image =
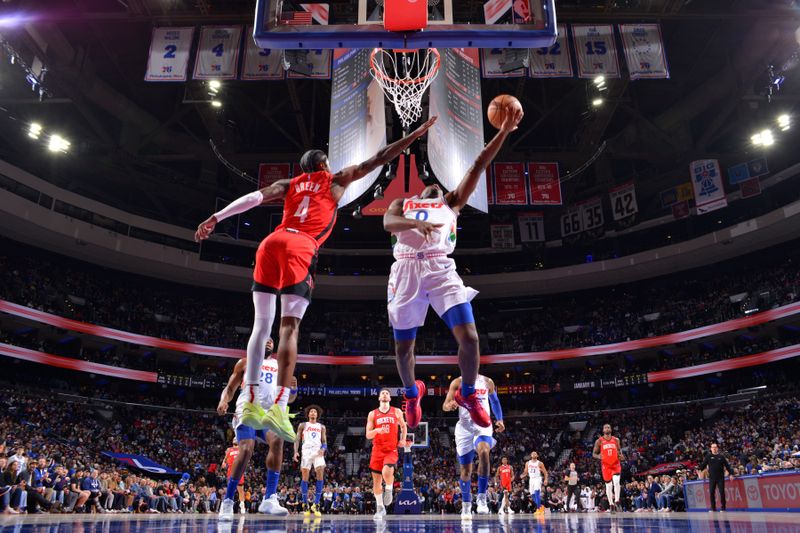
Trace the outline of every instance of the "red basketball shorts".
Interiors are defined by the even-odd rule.
[[[310,300],[314,285],[314,276],[316,267],[318,250],[316,241],[311,237],[303,233],[283,230],[274,232],[265,238],[260,244],[257,251],[254,272],[253,291],[277,294],[288,294],[297,295]]]
[[[382,472],[383,467],[387,465],[394,467],[398,463],[399,457],[397,449],[389,450],[377,450],[373,448],[370,461],[370,470],[377,473]]]
[[[612,479],[613,475],[617,475],[621,473],[621,465],[619,462],[613,465],[602,464],[602,475],[604,482],[609,483]]]

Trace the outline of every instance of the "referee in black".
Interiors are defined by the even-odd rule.
[[[719,490],[721,507],[721,511],[726,511],[725,484],[725,473],[730,476],[731,468],[725,456],[719,453],[719,447],[715,442],[710,445],[711,451],[705,458],[702,463],[698,466],[698,470],[708,469],[710,500],[711,508],[709,512],[716,512],[716,491]]]

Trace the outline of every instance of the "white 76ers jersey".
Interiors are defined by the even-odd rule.
[[[323,428],[322,424],[306,422],[304,427],[302,439],[302,448],[303,456],[315,455],[320,450],[322,433]]]
[[[475,384],[475,394],[480,403],[486,411],[488,415],[491,415],[490,405],[488,399],[489,395],[488,390],[488,384],[485,377],[482,375],[478,375]],[[468,411],[459,405],[459,421],[465,428],[473,430],[481,430],[485,429],[475,425],[474,424]],[[491,432],[491,427],[489,429]]]
[[[406,230],[392,235],[393,253],[396,259],[404,258],[409,254],[421,252],[441,252],[447,255],[451,254],[455,249],[457,236],[457,215],[448,205],[444,198],[428,199],[420,199],[415,196],[403,201],[403,217],[409,219],[414,219],[442,225],[431,237],[429,242],[425,242],[423,235],[415,230]]]
[[[265,408],[269,408],[274,403],[277,387],[278,362],[273,356],[265,358],[262,364],[259,379],[259,386],[255,388],[258,404]],[[238,427],[246,397],[244,382],[243,383],[237,399],[235,414],[233,420],[233,427]]]
[[[528,475],[531,479],[541,479],[542,475],[540,467],[540,463],[537,459],[536,461],[529,460],[527,463],[527,467]]]

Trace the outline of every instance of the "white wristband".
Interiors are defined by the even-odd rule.
[[[239,198],[213,215],[216,219],[219,222],[233,216],[240,214],[260,205],[263,201],[263,195],[260,190],[258,190]]]

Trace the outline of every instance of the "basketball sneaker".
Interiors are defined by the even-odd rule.
[[[245,401],[243,405],[242,410],[242,415],[240,421],[242,425],[248,426],[258,430],[265,429],[265,424],[263,420],[266,417],[267,413],[259,404]]]
[[[287,442],[292,442],[296,439],[296,435],[292,425],[291,420],[295,415],[289,413],[289,408],[282,409],[278,404],[273,404],[260,421],[261,424],[260,429],[268,429],[274,432],[280,438]],[[242,421],[243,424],[248,425],[245,421],[243,414]]]
[[[427,390],[425,384],[420,380],[416,380],[415,383],[418,389],[418,394],[416,398],[411,398],[404,396],[406,403],[406,422],[409,428],[414,429],[418,426],[422,419],[421,399],[426,395]]]
[[[471,502],[462,502],[461,521],[465,520],[472,521],[472,506]]]
[[[475,393],[468,396],[466,398],[462,396],[460,388],[457,390],[454,398],[457,404],[467,410],[473,422],[478,426],[487,428],[491,427],[491,420],[487,412],[480,403],[480,402]]]
[[[258,513],[276,516],[285,516],[289,513],[288,509],[281,506],[277,498],[277,494],[273,494],[270,498],[262,499],[258,509]]]
[[[477,514],[483,515],[491,513],[490,512],[487,502],[485,494],[482,498],[480,495],[477,499]]]
[[[393,491],[385,490],[384,489],[383,498],[383,503],[385,507],[387,507],[392,504],[393,498]]]
[[[510,515],[514,515],[515,513],[515,512],[510,506],[507,510],[507,514]]]
[[[311,509],[312,515],[313,513],[315,517],[321,517],[322,515],[321,511],[319,509],[317,504],[313,504],[311,505]]]
[[[373,516],[374,521],[375,520],[383,520],[386,516],[387,513],[385,507],[382,507],[378,508]]]
[[[308,503],[304,503],[303,506],[303,515],[307,517],[309,517],[311,513],[311,509],[309,504]]]
[[[221,504],[218,516],[219,520],[226,521],[232,521],[234,518],[234,501],[231,499],[224,499]]]

